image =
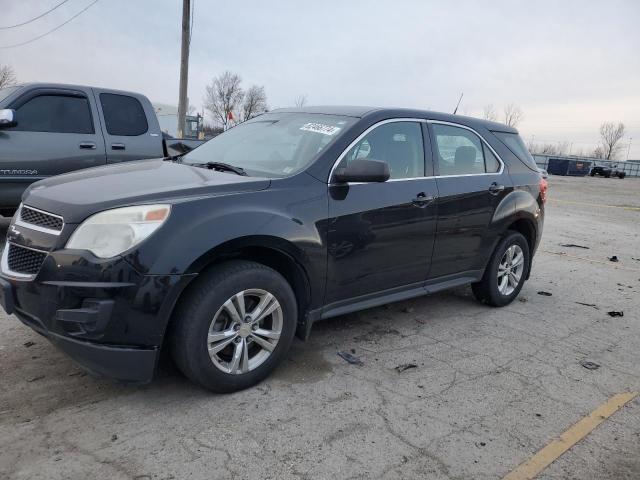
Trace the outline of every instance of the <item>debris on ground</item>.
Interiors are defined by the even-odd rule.
[[[600,365],[594,362],[584,360],[580,362],[581,366],[589,370],[596,370],[600,368]]]
[[[607,312],[607,314],[612,317],[622,317],[624,316],[624,312],[622,311],[611,311]]]
[[[544,291],[537,291],[538,295],[547,296],[552,296],[552,293]]]
[[[27,378],[27,382],[31,383],[39,380],[45,378],[45,376],[43,375],[39,376],[38,376],[28,379]]]
[[[412,307],[404,307],[402,310],[403,313],[412,313],[414,310],[414,308]]]
[[[619,262],[619,260],[617,256],[616,255],[612,255],[614,256],[609,257],[609,261],[614,262]]]
[[[113,434],[111,438],[112,443],[113,442],[117,440],[118,439],[118,435],[117,434]]]
[[[596,309],[598,309],[597,305],[595,304],[580,302],[574,302],[577,304],[585,306],[592,307]]]
[[[518,300],[518,301],[522,303],[526,303],[528,300],[528,299],[523,297],[519,297]]]
[[[560,246],[570,248],[591,249],[589,248],[591,247],[583,246],[582,245],[567,243],[569,244],[560,244]]]
[[[348,352],[340,351],[338,351],[337,354],[346,361],[351,364],[357,365],[361,366],[364,365],[363,361],[358,357]]]
[[[399,373],[400,373],[406,370],[414,368],[417,368],[417,365],[413,363],[405,363],[407,364],[402,364],[395,367],[395,370]]]
[[[36,344],[34,343],[36,342],[31,341],[27,341],[29,342],[24,343],[24,347],[28,348]]]

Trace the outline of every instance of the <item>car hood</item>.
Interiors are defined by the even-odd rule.
[[[243,176],[220,172],[159,159],[129,162],[78,171],[53,177],[33,184],[23,195],[23,203],[31,206],[63,216],[66,223],[78,223],[94,213],[108,209],[141,203],[162,202],[172,203],[195,197],[212,196],[263,190],[269,187],[270,179]]]

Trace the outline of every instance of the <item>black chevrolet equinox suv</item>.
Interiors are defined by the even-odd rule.
[[[314,321],[467,284],[480,301],[491,306],[506,306],[517,296],[530,273],[532,258],[541,237],[547,185],[515,129],[504,125],[466,117],[417,110],[343,107],[274,110],[234,127],[183,156],[113,165],[74,172],[37,182],[27,190],[9,228],[1,262],[0,305],[47,338],[90,371],[123,380],[151,381],[161,349],[169,349],[179,369],[194,381],[213,391],[228,392],[250,387],[268,375],[286,355],[295,334],[306,340]]]

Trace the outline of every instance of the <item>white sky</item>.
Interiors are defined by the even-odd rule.
[[[270,107],[291,106],[296,96],[307,93],[309,104],[340,104],[412,107],[451,112],[461,91],[465,91],[459,114],[480,115],[484,104],[493,103],[501,115],[502,106],[513,101],[522,107],[526,116],[519,128],[525,140],[573,142],[573,149],[593,150],[601,121],[623,121],[627,127],[624,154],[631,136],[631,158],[640,158],[640,0],[598,1],[529,1],[325,0],[321,2],[287,1],[233,1],[195,0],[195,25],[191,50],[189,101],[200,110],[206,83],[227,68],[241,75],[246,88],[254,83],[265,86]],[[12,65],[21,81],[50,81],[85,84],[140,91],[153,101],[177,105],[181,0],[101,0],[88,11],[58,31],[30,45],[11,49],[0,49],[0,64]],[[93,0],[71,0],[49,15],[27,26],[0,31],[0,46],[27,40],[60,24]],[[61,0],[0,0],[0,27],[21,22],[41,13]]]

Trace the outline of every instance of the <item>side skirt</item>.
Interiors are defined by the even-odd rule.
[[[435,293],[440,291],[465,285],[482,280],[483,270],[474,270],[432,279],[426,281],[393,288],[344,300],[327,305],[322,308],[309,311],[306,316],[304,323],[299,326],[297,336],[305,341],[308,337],[314,321],[327,319],[346,314],[408,299]]]

